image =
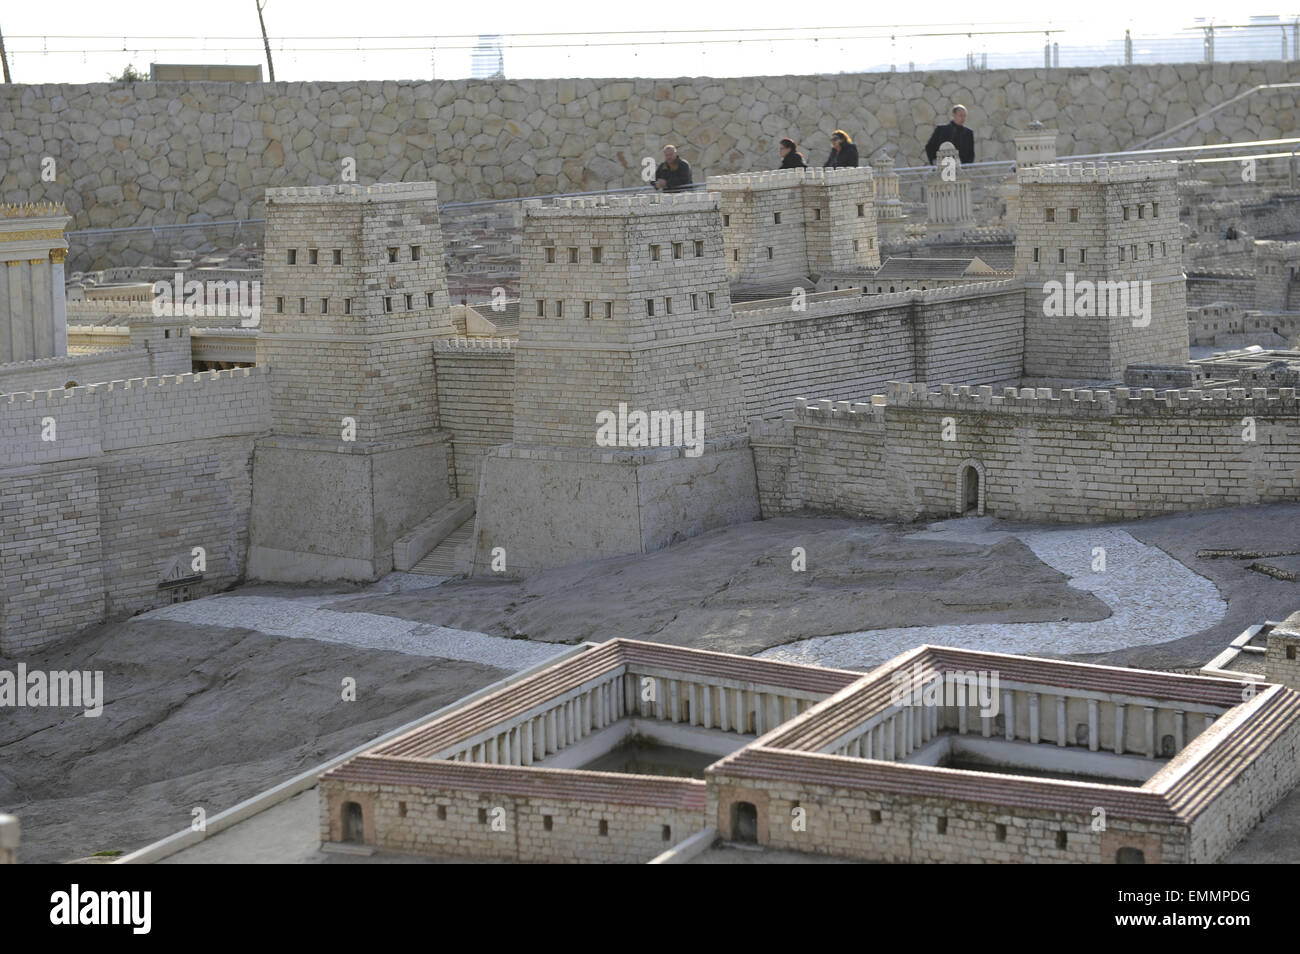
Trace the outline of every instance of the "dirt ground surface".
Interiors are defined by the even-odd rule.
[[[21,817],[23,862],[66,861],[108,850],[130,851],[189,826],[195,807],[213,814],[412,719],[428,713],[506,675],[492,666],[302,639],[276,638],[243,629],[137,619],[98,626],[49,651],[0,661],[0,668],[104,670],[106,707],[97,719],[69,709],[8,709],[0,721],[0,809]],[[800,516],[725,528],[653,554],[551,571],[523,582],[455,581],[433,589],[372,595],[356,587],[244,586],[229,595],[343,594],[332,610],[373,613],[498,635],[568,643],[622,636],[748,654],[808,637],[887,627],[916,626],[920,644],[928,625],[981,622],[1093,621],[1111,614],[1095,595],[1076,589],[1016,539],[981,544],[904,540],[922,526]],[[1071,658],[1153,668],[1189,668],[1205,663],[1246,627],[1266,619],[1282,619],[1300,607],[1300,585],[1249,569],[1254,557],[1197,558],[1197,550],[1300,551],[1300,504],[1219,510],[1116,525],[1212,581],[1228,603],[1227,615],[1199,632],[1169,632],[1167,640],[1107,654]],[[1242,846],[1250,860],[1299,860],[1295,794]],[[807,551],[807,572],[790,569],[795,546]],[[357,680],[357,702],[342,701],[343,678]],[[1270,824],[1285,834],[1260,840]]]

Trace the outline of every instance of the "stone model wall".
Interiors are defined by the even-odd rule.
[[[857,140],[864,161],[880,150],[894,155],[900,166],[921,164],[923,143],[956,101],[970,106],[978,160],[1014,159],[1014,134],[1036,118],[1059,128],[1059,155],[1122,150],[1256,85],[1300,80],[1300,62],[1272,62],[1017,70],[953,71],[727,78],[410,81],[262,84],[151,82],[132,84],[0,85],[0,157],[5,160],[0,199],[65,199],[77,229],[260,217],[266,187],[339,182],[342,157],[355,157],[360,182],[436,180],[446,201],[640,186],[641,161],[672,140],[692,165],[696,177],[778,167],[777,141],[791,135],[814,165],[824,162],[832,129],[845,128]],[[1293,113],[1255,95],[1217,115],[1212,128],[1179,134],[1179,142],[1272,139],[1293,134]],[[40,183],[40,161],[55,156],[60,176],[53,186]]]
[[[735,322],[740,337],[747,418],[764,417],[788,411],[792,396],[834,393],[866,397],[890,380],[934,381],[949,380],[988,384],[1018,382],[1022,372],[1024,291],[1022,285],[1009,281],[863,297],[856,289],[807,298],[804,311],[796,311],[788,304],[758,308],[736,305]]]
[[[452,446],[452,481],[456,497],[477,495],[481,460],[490,448],[511,441],[514,411],[515,365],[514,340],[506,338],[451,338],[434,343],[438,399],[442,428],[449,433]]]
[[[537,863],[644,863],[705,826],[699,809],[603,801],[597,798],[573,800],[454,790],[432,791],[423,786],[371,784],[324,779],[321,783],[321,841],[342,841],[341,808],[345,798],[361,805],[367,842],[385,850],[447,858],[500,859]]]
[[[1150,823],[1108,817],[1105,833],[1093,833],[1091,812],[1079,813],[1004,807],[961,799],[875,791],[851,791],[806,781],[788,782],[729,776],[724,771],[709,771],[708,819],[725,839],[731,836],[730,806],[735,802],[750,802],[758,811],[758,841],[770,848],[885,863],[1111,863],[1121,845],[1142,849],[1147,863],[1181,863],[1187,860],[1187,828],[1174,825]],[[806,831],[795,831],[790,823],[795,806],[806,810]]]
[[[195,595],[217,592],[243,577],[248,531],[254,437],[269,426],[263,369],[141,379],[0,398],[0,482],[6,487],[0,509],[0,654],[34,649],[104,619],[171,601],[157,586],[180,559],[184,577],[191,575],[192,547],[204,547],[207,570],[190,591]]]
[[[122,349],[91,354],[62,356],[0,365],[0,395],[21,391],[27,392],[60,388],[71,382],[76,386],[148,376],[151,370],[148,354],[141,348]]]
[[[912,519],[965,512],[963,483],[967,467],[977,470],[982,510],[1005,518],[1060,522],[1129,519],[1162,513],[1300,498],[1300,401],[1292,388],[1269,395],[1263,390],[1153,392],[1027,389],[994,396],[991,388],[942,388],[926,395],[924,385],[892,385],[871,404],[823,401],[796,409],[789,451],[774,447],[772,460],[758,464],[759,475],[786,475],[789,483],[760,489],[762,502],[797,501],[805,507],[874,517]],[[775,424],[768,424],[764,444],[781,445]],[[1255,441],[1243,440],[1248,417],[1254,422]]]
[[[1256,308],[1256,277],[1254,271],[1234,270],[1217,270],[1212,273],[1200,273],[1189,275],[1186,284],[1187,307],[1199,308],[1222,303],[1249,309]]]

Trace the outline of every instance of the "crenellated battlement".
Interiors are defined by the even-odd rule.
[[[1178,162],[1104,162],[1047,163],[1017,170],[1017,182],[1021,184],[1083,182],[1123,183],[1160,179],[1176,180],[1178,173]]]
[[[207,382],[215,382],[266,375],[269,369],[259,366],[214,371],[192,372],[183,374],[140,377],[98,383],[72,388],[62,388],[29,392],[13,392],[0,395],[0,407],[32,401],[49,400],[65,403],[71,398],[80,398],[103,392],[126,391],[134,389],[173,387],[183,385],[201,385]],[[68,362],[69,358],[41,359],[41,361]],[[40,362],[29,362],[24,364],[36,365]]]
[[[407,182],[377,183],[368,185],[346,184],[268,188],[266,192],[266,203],[300,204],[320,202],[326,200],[337,202],[371,202],[425,200],[437,202],[437,186],[435,182]]]
[[[630,195],[606,195],[555,199],[549,204],[539,198],[523,201],[525,218],[604,217],[625,217],[691,211],[712,211],[720,208],[720,196],[713,192],[680,192],[676,193],[638,193]]]
[[[707,186],[710,190],[733,191],[751,191],[797,187],[803,185],[824,185],[828,186],[871,183],[875,174],[870,166],[839,168],[812,167],[732,174],[707,177]]]
[[[1019,388],[1009,387],[996,394],[992,387],[940,385],[937,392],[924,383],[890,382],[884,394],[873,394],[870,403],[795,398],[795,417],[804,424],[860,424],[881,421],[887,408],[904,408],[942,412],[995,412],[1053,417],[1107,418],[1119,416],[1177,416],[1195,412],[1235,415],[1300,416],[1300,396],[1294,388],[1271,389],[1261,388],[1158,390],[1149,388],[1081,389]]]
[[[469,337],[459,336],[445,339],[435,339],[433,343],[433,351],[450,353],[467,352],[509,352],[515,350],[519,339],[511,337]]]
[[[65,216],[69,214],[64,203],[60,202],[37,202],[33,203],[11,204],[7,203],[0,207],[0,217],[9,218],[31,218],[61,216]]]

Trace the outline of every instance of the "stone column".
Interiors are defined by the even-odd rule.
[[[1146,746],[1148,758],[1155,758],[1157,753],[1155,733],[1156,733],[1156,709],[1152,706],[1145,706],[1144,709],[1146,716]]]
[[[1067,735],[1066,705],[1067,701],[1065,696],[1057,695],[1057,745],[1063,747],[1068,744]]]
[[[706,729],[713,729],[713,716],[712,701],[714,689],[711,685],[704,685],[702,688],[702,700],[701,698],[703,724]]]
[[[1089,724],[1089,747],[1090,751],[1098,751],[1099,747],[1099,718],[1098,701],[1091,698],[1088,702]]]
[[[1125,750],[1125,718],[1126,706],[1120,702],[1115,705],[1115,731],[1114,750],[1115,754],[1123,754]]]
[[[1175,754],[1183,750],[1185,743],[1185,712],[1182,710],[1174,710],[1175,724]]]
[[[1010,690],[1004,690],[1002,694],[1002,702],[1004,721],[1004,733],[1006,741],[1015,741],[1015,701],[1014,692]]]
[[[873,741],[875,734],[874,726],[865,733],[864,738],[863,757],[869,759],[873,758]]]
[[[1040,694],[1036,692],[1028,692],[1029,716],[1029,736],[1028,741],[1035,744],[1039,742],[1041,737],[1040,728]]]

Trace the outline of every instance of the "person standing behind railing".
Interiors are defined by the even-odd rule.
[[[686,190],[692,184],[692,173],[689,165],[678,153],[674,145],[670,144],[665,146],[663,150],[665,161],[658,166],[655,173],[655,188],[660,191],[673,192]]]
[[[952,108],[952,118],[949,123],[937,125],[925,147],[925,151],[929,165],[934,165],[939,147],[946,142],[951,142],[957,149],[960,162],[965,165],[975,162],[974,132],[965,126],[967,111],[964,105],[958,104]]]

